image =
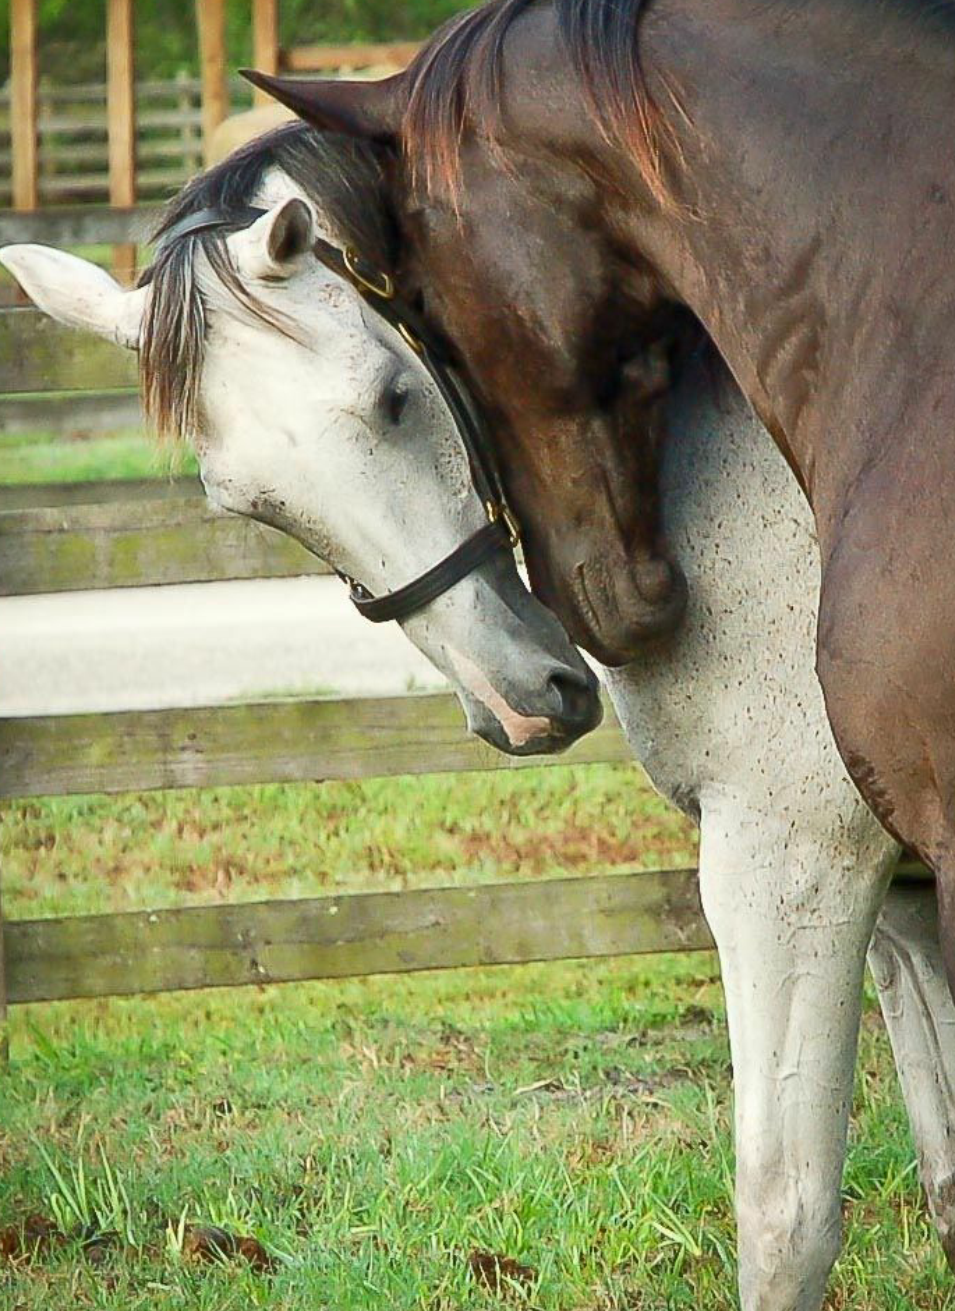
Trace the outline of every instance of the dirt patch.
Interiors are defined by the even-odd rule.
[[[623,1099],[654,1100],[660,1093],[693,1077],[693,1070],[683,1066],[676,1066],[651,1074],[639,1074],[612,1066],[601,1072],[594,1083],[584,1087],[576,1075],[569,1080],[555,1077],[543,1079],[514,1089],[514,1098],[529,1097],[560,1101],[585,1101],[602,1099],[610,1096]]]
[[[35,1256],[52,1245],[61,1238],[57,1225],[51,1220],[39,1213],[27,1215],[22,1221],[7,1226],[0,1231],[0,1262],[14,1262]]]
[[[572,869],[640,865],[646,862],[648,849],[652,848],[655,859],[681,864],[685,859],[687,846],[692,847],[695,835],[690,827],[674,819],[672,834],[655,822],[636,823],[623,840],[590,826],[568,824],[556,832],[519,834],[499,832],[491,834],[461,834],[458,839],[459,848],[466,862],[492,862],[501,866],[519,869],[526,874],[541,875],[557,867]]]
[[[472,1250],[468,1257],[468,1265],[475,1282],[488,1291],[498,1296],[519,1292],[536,1281],[536,1272],[530,1267],[519,1263],[512,1258],[481,1250]]]
[[[261,1243],[253,1237],[235,1235],[216,1226],[206,1225],[190,1225],[185,1228],[182,1248],[183,1254],[187,1259],[210,1263],[222,1263],[240,1258],[258,1273],[271,1273],[275,1268],[274,1260]]]

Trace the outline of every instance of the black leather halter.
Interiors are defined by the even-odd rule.
[[[378,315],[388,322],[417,354],[437,386],[450,411],[468,456],[472,480],[483,506],[488,522],[432,567],[408,584],[376,598],[359,582],[336,570],[349,587],[350,598],[363,617],[376,623],[409,618],[449,590],[499,550],[518,546],[519,531],[507,504],[483,418],[443,346],[427,326],[418,312],[398,295],[390,274],[370,267],[353,248],[341,249],[319,237],[312,248],[317,259],[334,273],[349,282]],[[161,234],[159,250],[184,236],[211,229],[248,227],[269,211],[251,206],[228,210],[202,209],[186,216]]]

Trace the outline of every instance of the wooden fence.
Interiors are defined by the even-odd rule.
[[[2,937],[6,999],[19,1002],[649,951],[706,947],[711,942],[698,908],[693,872],[681,871],[325,898],[4,923]],[[628,753],[613,716],[557,762],[508,759],[465,733],[456,698],[445,694],[364,699],[305,699],[103,714],[50,715],[0,719],[0,798],[281,781],[335,779],[525,767],[530,764],[627,760]],[[284,536],[207,506],[194,479],[169,482],[14,488],[0,490],[0,590],[4,595],[240,577],[269,577],[323,571],[325,567]],[[31,309],[0,310],[0,392],[10,397],[23,390],[113,386],[133,381],[129,356],[115,348],[57,327]]]
[[[225,0],[195,0],[199,77],[183,76],[171,82],[135,81],[135,0],[104,0],[107,77],[106,83],[65,87],[44,85],[41,75],[41,38],[37,0],[10,0],[10,78],[8,90],[0,98],[0,202],[25,212],[64,198],[108,201],[122,207],[175,189],[208,158],[212,133],[229,113],[253,100],[249,85],[228,75],[230,60],[226,44]],[[254,64],[265,71],[355,69],[406,64],[417,48],[410,42],[281,47],[279,41],[279,0],[248,0]],[[129,251],[117,257],[128,272]],[[257,91],[256,104],[266,99]]]
[[[41,206],[64,203],[106,203],[110,198],[110,154],[106,82],[56,86],[40,81],[37,93],[37,133],[36,142],[38,199]],[[174,79],[138,82],[134,91],[136,113],[129,118],[133,125],[134,195],[143,200],[164,199],[199,170],[203,163],[201,79],[184,74]],[[12,165],[13,153],[10,124],[11,92],[0,90],[0,206],[13,203]],[[251,94],[239,80],[229,86],[238,107],[251,102]]]
[[[382,894],[370,894],[4,923],[0,940],[0,986],[10,1003],[644,952],[703,949],[712,943],[699,908],[694,871],[682,870]],[[465,733],[456,699],[447,694],[366,699],[296,699],[178,709],[0,719],[0,798],[286,781],[338,779],[628,760],[629,754],[610,711],[603,726],[556,761],[505,758]],[[322,571],[322,566],[283,536],[206,506],[192,480],[182,482],[5,489],[0,495],[0,591],[11,594]],[[118,349],[68,333],[29,310],[0,311],[0,394],[39,387],[111,386],[131,378],[129,358]]]

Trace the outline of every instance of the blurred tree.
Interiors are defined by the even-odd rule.
[[[451,14],[466,6],[459,0],[280,0],[281,39],[284,45],[322,42],[398,40],[425,36]],[[104,0],[38,0],[39,8],[42,75],[57,83],[101,80],[105,75]],[[194,0],[150,0],[135,7],[138,76],[164,78],[181,69],[197,70],[197,47]],[[236,68],[251,60],[250,18],[251,0],[227,0],[228,60]],[[6,81],[9,71],[9,0],[0,0],[0,84]]]

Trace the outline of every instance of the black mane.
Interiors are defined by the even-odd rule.
[[[168,206],[153,239],[159,239],[184,217],[205,208],[238,213],[253,202],[268,169],[280,168],[306,193],[328,224],[331,240],[358,248],[377,268],[392,269],[395,258],[396,238],[378,155],[369,144],[293,122],[255,139],[188,183]],[[201,425],[198,397],[206,330],[206,310],[196,275],[196,256],[204,254],[217,277],[246,308],[282,332],[290,326],[279,320],[242,284],[228,256],[223,228],[179,236],[158,250],[148,275],[151,285],[140,350],[140,376],[145,412],[159,433],[179,437],[193,435]]]
[[[264,174],[274,166],[284,171],[305,192],[331,224],[335,239],[353,244],[381,267],[391,267],[394,254],[394,234],[385,206],[369,205],[369,195],[382,193],[383,181],[376,153],[363,141],[316,130],[295,120],[254,139],[190,181],[168,205],[153,239],[158,239],[182,218],[201,209],[240,210],[250,204],[262,183]],[[206,232],[195,239],[209,238]]]

